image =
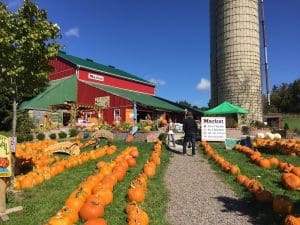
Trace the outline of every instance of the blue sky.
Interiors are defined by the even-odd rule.
[[[157,84],[156,95],[174,101],[186,100],[193,105],[202,106],[207,106],[210,97],[209,26],[209,0],[71,0],[34,0],[40,8],[45,9],[48,13],[48,19],[60,26],[62,36],[61,43],[65,45],[64,51],[69,54],[84,58],[90,58],[99,63],[113,66],[153,82]],[[290,83],[300,78],[300,0],[281,1],[277,0],[265,0],[265,14],[266,20],[270,84],[271,89],[274,85],[279,85],[283,82]],[[22,0],[4,0],[8,5],[10,10],[14,10],[22,4]]]

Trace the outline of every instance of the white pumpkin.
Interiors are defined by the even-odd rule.
[[[274,134],[273,134],[269,132],[267,134],[266,132],[265,138],[267,139],[274,140]]]
[[[274,135],[274,139],[277,140],[281,140],[281,135],[279,133],[275,133]]]
[[[265,134],[260,132],[256,134],[256,137],[259,138],[265,138]]]

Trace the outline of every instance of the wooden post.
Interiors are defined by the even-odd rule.
[[[6,210],[6,188],[7,186],[4,180],[0,178],[0,213],[4,213]]]

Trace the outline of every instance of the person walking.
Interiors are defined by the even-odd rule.
[[[168,130],[168,147],[170,143],[171,140],[173,144],[173,147],[175,147],[174,131],[175,127],[174,123],[173,123],[171,118],[169,118],[167,130]]]
[[[187,117],[185,119],[183,123],[183,130],[185,134],[184,136],[183,145],[183,155],[186,155],[186,147],[188,142],[191,142],[192,146],[192,156],[196,155],[195,154],[195,146],[196,142],[197,126],[196,121],[194,120],[192,112],[188,111],[187,113]]]

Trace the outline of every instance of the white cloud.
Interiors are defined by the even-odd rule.
[[[167,83],[163,80],[159,79],[151,78],[149,81],[157,85],[158,85],[162,86],[166,84]]]
[[[73,37],[78,37],[79,39],[79,29],[76,27],[72,28],[69,29],[69,30],[65,32],[65,35],[68,37],[75,36]]]
[[[201,78],[201,80],[197,85],[197,89],[201,91],[205,91],[210,89],[210,81],[204,78]]]

